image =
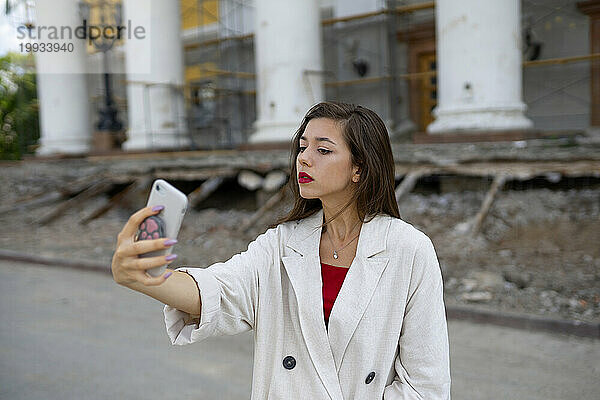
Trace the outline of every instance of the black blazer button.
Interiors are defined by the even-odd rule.
[[[296,361],[294,357],[290,356],[286,356],[283,360],[283,364],[284,368],[290,370],[294,368],[296,364]]]
[[[370,384],[373,380],[375,376],[375,372],[370,372],[366,378],[365,381],[366,384]]]

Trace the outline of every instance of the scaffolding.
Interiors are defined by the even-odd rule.
[[[186,95],[190,136],[194,148],[230,148],[246,142],[255,120],[255,97],[256,93],[253,52],[253,34],[243,15],[252,14],[253,8],[247,0],[222,0],[218,2],[218,10],[214,9],[215,0],[198,0],[182,12],[196,12],[196,21],[201,21],[196,40],[185,44],[186,67],[195,69],[197,76],[193,79],[186,79]],[[331,9],[322,10],[323,42],[325,59],[324,81],[326,100],[353,101],[351,93],[359,84],[362,91],[367,90],[374,91],[374,104],[367,104],[361,99],[353,100],[372,107],[382,115],[387,122],[410,119],[400,92],[406,90],[407,80],[417,77],[411,75],[407,65],[399,66],[396,46],[398,27],[409,28],[412,24],[433,18],[434,2],[430,1],[413,4],[409,1],[393,0],[382,0],[377,11],[333,18]],[[362,29],[369,30],[378,47],[373,48],[373,42],[355,39],[348,43],[347,38]],[[430,76],[419,75],[420,80]]]
[[[195,34],[197,40],[185,44],[185,65],[187,71],[185,93],[189,134],[193,149],[210,149],[231,148],[247,141],[254,121],[255,97],[253,45],[253,35],[248,33],[251,26],[246,20],[254,8],[247,2],[239,0],[195,0],[185,12],[195,12],[198,24]]]
[[[334,18],[323,18],[324,54],[335,53],[335,59],[325,59],[326,77],[325,85],[327,99],[365,104],[379,113],[392,131],[410,120],[408,105],[402,93],[408,90],[408,80],[417,78],[423,80],[429,77],[409,70],[409,66],[406,62],[406,57],[402,57],[398,42],[398,32],[409,31],[423,22],[434,18],[433,13],[435,2],[430,1],[418,3],[402,0],[382,0],[378,10],[364,13]],[[364,97],[365,91],[370,91],[373,95],[366,101]],[[360,93],[354,88],[360,85]]]
[[[594,114],[592,103],[594,96],[592,86],[592,65],[598,65],[600,54],[591,53],[591,43],[586,46],[587,39],[593,43],[594,39],[588,32],[588,16],[582,13],[575,1],[563,0],[550,4],[533,0],[522,0],[522,27],[524,35],[523,74],[523,98],[528,107],[527,116],[534,121],[536,128],[544,130],[577,130],[582,131],[589,127]],[[557,52],[556,48],[547,49],[551,41],[558,43],[567,42],[568,38],[572,39],[563,52]],[[573,40],[573,35],[580,32],[585,34],[577,40]]]

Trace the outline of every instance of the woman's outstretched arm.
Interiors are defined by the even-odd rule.
[[[197,286],[193,278],[187,273],[179,271],[173,271],[173,274],[163,283],[157,286],[147,286],[138,282],[126,285],[123,285],[131,289],[147,295],[167,305],[192,315],[201,315],[201,302]]]
[[[202,305],[200,316],[189,315],[169,305],[165,305],[164,310],[165,322],[168,334],[173,344],[182,345],[197,342],[213,336],[232,335],[253,329],[255,325],[258,306],[259,292],[259,271],[267,271],[275,262],[274,247],[278,244],[277,228],[272,228],[261,234],[253,241],[249,243],[247,250],[234,255],[227,261],[215,263],[205,268],[181,267],[176,270],[188,274],[198,285],[196,291],[200,293]],[[196,324],[189,324],[192,320]]]

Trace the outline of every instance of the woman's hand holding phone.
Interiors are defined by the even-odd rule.
[[[145,271],[152,268],[159,267],[172,262],[177,257],[175,255],[139,258],[138,255],[169,248],[178,241],[167,238],[149,239],[136,241],[136,235],[140,226],[148,217],[156,215],[162,210],[161,206],[146,207],[138,211],[131,216],[117,237],[117,243],[116,250],[113,256],[111,269],[115,282],[121,285],[126,286],[138,282],[146,286],[153,286],[161,284],[171,275],[172,271],[165,271],[166,273],[156,277],[149,276]]]

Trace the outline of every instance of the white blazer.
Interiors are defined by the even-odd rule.
[[[450,379],[449,349],[441,273],[432,242],[424,233],[400,219],[380,214],[361,227],[356,254],[332,309],[327,330],[324,321],[321,270],[319,252],[323,209],[302,220],[287,222],[267,230],[250,243],[247,250],[206,268],[181,267],[176,269],[192,275],[198,285],[202,304],[201,315],[194,321],[192,316],[165,304],[164,313],[167,332],[173,345],[190,344],[216,335],[230,335],[253,329],[255,345],[252,390],[252,399],[329,399],[333,400],[366,399],[450,399]]]

